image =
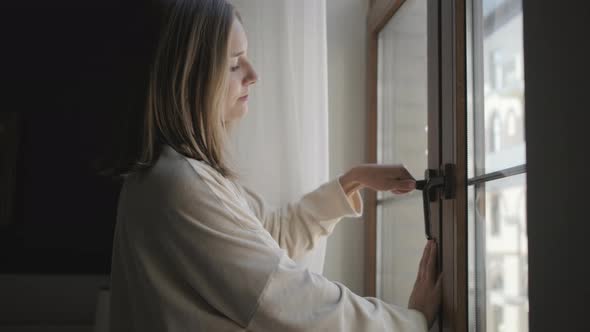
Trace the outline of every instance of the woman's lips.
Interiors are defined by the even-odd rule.
[[[248,95],[246,95],[244,96],[239,98],[240,101],[244,101],[248,100]]]

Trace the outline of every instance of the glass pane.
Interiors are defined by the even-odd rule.
[[[482,267],[476,267],[476,262],[483,262],[484,260],[475,261],[477,256],[475,244],[476,242],[481,243],[482,241],[476,238],[475,227],[468,227],[468,321],[469,325],[468,328],[470,332],[484,331],[482,328],[478,329],[476,324],[482,320],[478,316],[478,312],[482,312],[483,308],[482,303],[477,301],[483,298],[477,296],[478,293],[482,294],[485,290],[482,290],[483,282],[477,283],[476,280],[485,280],[485,278],[480,278],[477,272],[486,270]],[[467,217],[469,222],[468,225],[474,225],[475,217],[475,189],[473,186],[469,186],[467,191],[468,195],[468,200],[467,204],[468,210]],[[483,255],[478,256],[483,257]]]
[[[378,162],[389,164],[404,163],[414,177],[421,179],[427,166],[427,23],[426,0],[406,0],[379,34],[378,71]],[[421,253],[425,242],[421,195],[417,191],[407,195],[397,196],[379,206],[377,220],[377,295],[390,303],[395,303],[406,306],[415,279]],[[378,199],[391,198],[393,193],[378,193]]]
[[[378,213],[379,219],[378,223],[379,243],[379,261],[377,265],[378,287],[378,297],[390,303],[406,307],[417,275],[418,267],[424,246],[426,242],[423,222],[421,217],[422,203],[420,193],[413,193],[402,198],[386,202],[378,205]]]
[[[469,323],[470,331],[485,331],[489,332],[502,331],[528,331],[528,265],[526,219],[526,175],[523,174],[489,182],[469,188],[468,200],[469,204],[468,215],[469,235],[468,252]]]
[[[516,166],[526,164],[524,133],[524,93],[522,19],[522,0],[468,0],[467,68],[468,140],[468,178]],[[514,176],[468,187],[468,311],[470,331],[528,331],[528,264],[526,226],[526,174]]]
[[[474,0],[469,3],[472,10],[469,18],[470,26],[468,38],[468,137],[469,141],[468,150],[468,176],[480,175],[519,165],[525,164],[524,115],[524,68],[522,26],[522,9],[521,0]]]
[[[405,2],[379,34],[378,77],[378,161],[382,163],[404,163],[414,177],[422,178],[427,165],[427,42],[426,19],[426,2],[421,0],[411,0]]]

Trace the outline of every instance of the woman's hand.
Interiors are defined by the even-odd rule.
[[[404,194],[413,191],[416,185],[415,180],[403,165],[371,164],[364,164],[356,167],[357,177],[363,187],[367,187],[376,191],[389,191],[395,194]]]
[[[436,262],[437,258],[437,246],[435,241],[430,240],[425,247],[421,261],[420,260],[418,275],[412,292],[409,301],[408,307],[423,313],[428,323],[428,329],[432,327],[441,304],[442,298],[441,284],[442,280],[442,274],[437,276]]]

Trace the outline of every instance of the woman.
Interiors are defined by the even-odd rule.
[[[247,56],[247,40],[239,15],[231,5],[222,0],[164,0],[156,9],[160,19],[159,40],[152,62],[138,150],[127,164],[116,170],[125,179],[120,195],[113,249],[111,279],[111,331],[402,331],[426,331],[433,322],[440,303],[440,278],[436,279],[436,245],[427,244],[420,264],[418,277],[407,309],[391,305],[374,298],[364,298],[354,294],[343,285],[329,280],[297,265],[293,261],[313,248],[319,238],[330,234],[343,216],[361,216],[363,207],[359,189],[364,187],[404,194],[414,189],[415,182],[403,166],[360,165],[279,210],[270,211],[260,196],[242,185],[228,163],[225,147],[232,126],[248,112],[247,96],[258,77]]]

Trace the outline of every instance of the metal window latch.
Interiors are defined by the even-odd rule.
[[[424,180],[416,181],[416,189],[422,190],[423,204],[424,213],[425,233],[428,240],[432,239],[430,224],[431,213],[430,206],[430,202],[435,202],[437,199],[437,189],[442,188],[442,199],[454,199],[456,190],[455,185],[455,164],[445,164],[444,171],[441,175],[438,171],[431,169],[426,169]]]

